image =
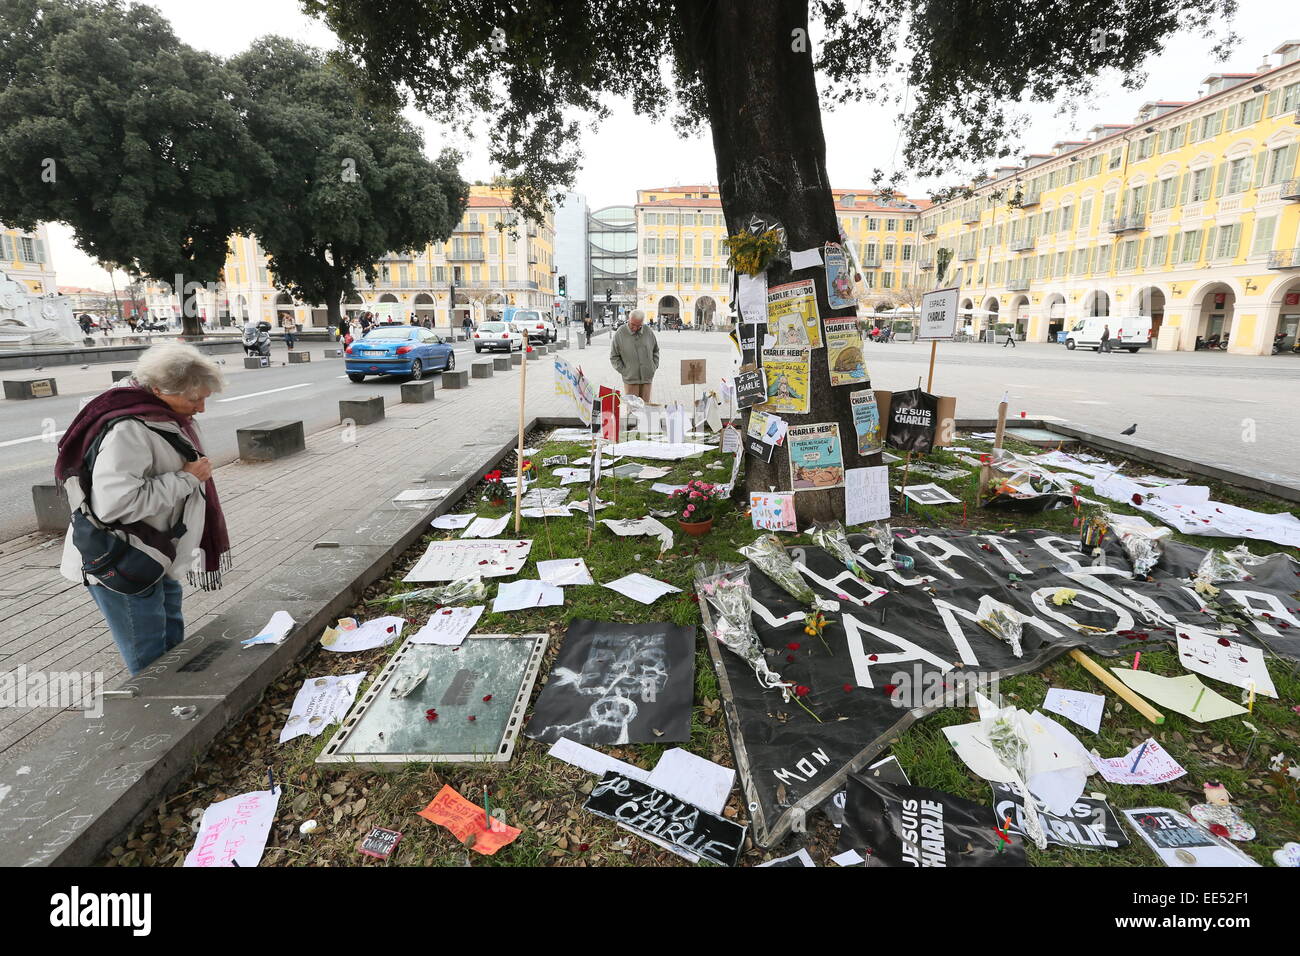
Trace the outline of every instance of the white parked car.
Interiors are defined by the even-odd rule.
[[[1110,330],[1109,344],[1112,350],[1124,349],[1132,353],[1144,348],[1151,348],[1151,317],[1139,316],[1094,316],[1081,319],[1067,333],[1065,344],[1067,349],[1090,348],[1095,351],[1100,349],[1102,333],[1107,325]]]
[[[530,309],[521,309],[516,311],[511,318],[511,325],[517,330],[527,335],[530,342],[541,344],[555,341],[558,336],[557,328],[546,313]]]
[[[509,352],[524,349],[524,335],[504,322],[486,322],[479,326],[472,335],[475,352],[480,353],[485,350],[493,351],[502,350]]]

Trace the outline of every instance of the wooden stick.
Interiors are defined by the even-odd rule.
[[[998,407],[998,419],[995,433],[994,450],[997,451],[1003,447],[1004,435],[1008,405],[1007,401],[1001,401]],[[990,465],[981,465],[980,472],[980,480],[978,496],[981,500],[985,495],[991,474]]]
[[[521,367],[518,428],[517,466],[515,504],[515,530],[517,536],[521,533],[521,508],[525,430],[526,373],[529,347],[527,343],[526,333]]]
[[[901,505],[905,504],[908,473],[910,466],[910,460],[912,452],[908,450],[905,461],[905,467],[902,480],[900,487],[900,495],[898,503]]]
[[[929,370],[926,389],[926,393],[932,393],[932,388],[937,347],[937,340],[932,340],[929,364]]]
[[[1163,725],[1165,718],[1159,711],[1080,650],[1076,648],[1069,651],[1069,656],[1083,666],[1098,680],[1105,685],[1152,723]]]

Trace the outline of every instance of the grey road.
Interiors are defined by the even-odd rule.
[[[383,394],[387,405],[400,401],[401,378],[375,378],[356,385],[345,377],[341,359],[325,359],[323,345],[309,347],[311,363],[284,366],[285,350],[279,343],[273,346],[271,367],[245,371],[239,352],[215,357],[226,361],[227,389],[208,400],[206,411],[198,418],[209,457],[217,466],[238,458],[235,429],[269,419],[302,419],[307,434],[338,423],[338,399]],[[47,369],[43,372],[6,372],[5,378],[56,377],[60,394],[53,398],[22,401],[0,400],[0,543],[36,529],[30,486],[52,479],[58,438],[84,401],[111,385],[111,368],[130,367],[119,364],[93,365],[86,371],[77,366]],[[475,356],[470,343],[456,344],[457,367],[465,367]],[[336,480],[338,476],[321,476],[321,481]]]

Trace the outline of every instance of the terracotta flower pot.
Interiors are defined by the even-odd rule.
[[[710,532],[714,520],[710,518],[700,522],[689,522],[679,519],[679,525],[687,534],[696,537],[700,537]]]

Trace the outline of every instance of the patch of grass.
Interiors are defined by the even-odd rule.
[[[313,763],[336,729],[280,745],[275,741],[295,694],[307,676],[350,673],[364,667],[374,678],[397,649],[397,645],[360,655],[313,651],[268,689],[263,699],[196,764],[193,775],[103,863],[178,865],[194,842],[191,814],[220,799],[265,786],[268,765],[285,788],[264,865],[386,865],[358,854],[354,847],[373,825],[404,832],[392,864],[427,866],[676,866],[685,861],[581,809],[595,778],[547,755],[549,747],[520,736],[512,762],[475,765],[407,765],[386,774]],[[999,688],[1008,701],[1032,712],[1052,685],[1104,694],[1108,703],[1099,735],[1060,720],[1086,744],[1105,756],[1124,754],[1151,735],[1189,771],[1185,777],[1161,787],[1125,787],[1092,776],[1087,791],[1104,793],[1114,809],[1156,805],[1181,810],[1203,801],[1201,786],[1210,779],[1223,782],[1259,835],[1241,848],[1263,863],[1284,841],[1300,839],[1296,781],[1268,768],[1269,759],[1278,752],[1300,760],[1300,717],[1290,708],[1300,697],[1295,666],[1269,661],[1279,700],[1259,697],[1249,721],[1261,731],[1251,750],[1252,734],[1237,717],[1202,725],[1170,712],[1162,726],[1151,726],[1066,656],[1037,671],[1004,679]],[[586,517],[523,520],[520,535],[533,539],[532,560],[581,556],[599,583],[637,570],[683,589],[646,606],[599,585],[566,587],[565,606],[482,616],[479,633],[546,633],[551,637],[534,696],[545,682],[569,622],[581,618],[632,623],[667,620],[696,628],[700,621],[692,579],[701,562],[743,560],[736,550],[756,537],[741,507],[718,519],[711,534],[695,540],[680,532],[673,517],[659,519],[675,532],[674,546],[661,556],[656,538],[619,538],[598,522],[606,518],[633,518],[671,507],[670,498],[641,483],[606,476],[599,494],[611,505],[600,512],[589,543]],[[914,783],[990,804],[991,789],[956,758],[941,729],[977,718],[973,709],[936,711],[901,734],[890,748]],[[966,476],[938,481],[966,505],[914,506],[894,518],[895,526],[966,528],[973,531],[1044,529],[1069,537],[1074,533],[1072,508],[1023,516],[981,510],[976,497],[975,474],[952,450],[938,449],[920,461],[969,468]],[[477,803],[488,787],[495,815],[524,831],[516,841],[489,858],[465,849],[447,831],[415,815],[446,783]],[[703,636],[698,636],[690,741],[679,745],[710,760],[733,765],[718,681]],[[1111,850],[1028,849],[1035,866],[1154,866],[1155,858],[1137,840],[1127,848]],[[452,539],[459,533],[430,531],[402,556],[387,577],[371,587],[349,614],[363,620],[382,612],[374,599],[413,588],[400,581],[430,541]],[[751,848],[741,860],[750,865],[808,844],[821,864],[834,852],[837,831],[819,814],[809,817],[809,832],[767,852]],[[730,457],[710,452],[669,466],[668,484],[682,484],[694,476],[717,482],[729,477]],[[603,748],[612,756],[649,770],[672,743]],[[1174,654],[1161,644],[1140,644],[1143,668],[1162,674],[1181,673]],[[1212,484],[1212,497],[1264,511],[1280,510],[1277,501]],[[484,501],[478,489],[451,510],[495,517],[510,510]],[[579,459],[590,452],[585,444],[546,443],[533,460],[560,454]],[[1231,547],[1228,539],[1174,535],[1199,547]],[[725,814],[745,824],[747,816],[738,787]],[[402,612],[417,627],[431,608],[414,604]],[[306,818],[322,824],[316,835],[301,837],[296,828]],[[903,462],[891,466],[890,485],[902,484]],[[540,487],[560,485],[549,469],[541,469]],[[1256,553],[1294,550],[1251,541]],[[1010,449],[1031,454],[1040,449],[1008,439]],[[1108,511],[1139,513],[1128,504],[1107,502]],[[790,535],[789,544],[812,544],[807,535]],[[574,498],[584,498],[587,485],[572,485]],[[989,443],[963,437],[962,444],[982,448]],[[544,434],[534,434],[528,444],[541,448]],[[913,475],[909,483],[929,483],[931,476]],[[490,580],[488,607],[498,582]]]

